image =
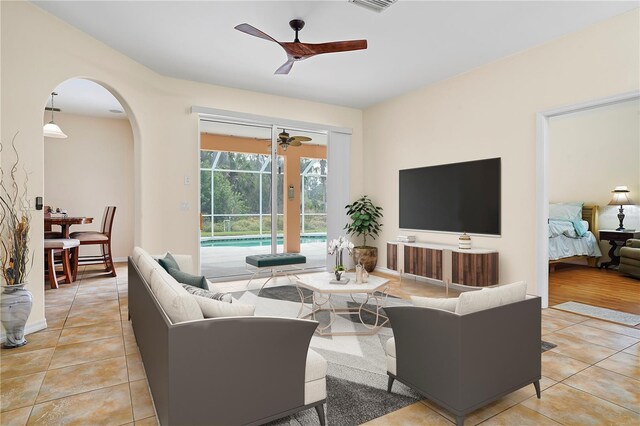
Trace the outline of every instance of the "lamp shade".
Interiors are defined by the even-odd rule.
[[[627,186],[618,186],[612,191],[613,197],[609,204],[610,205],[632,205],[634,204],[628,196],[629,191]]]
[[[59,126],[52,121],[44,125],[43,130],[44,136],[46,137],[63,139],[68,137],[60,128]]]

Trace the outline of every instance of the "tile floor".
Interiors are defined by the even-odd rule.
[[[48,329],[28,336],[29,344],[24,347],[0,352],[0,425],[48,424],[72,424],[149,425],[157,423],[143,367],[130,324],[127,320],[127,278],[126,265],[120,264],[117,278],[99,276],[95,270],[85,268],[76,283],[45,292]],[[542,355],[542,400],[537,400],[533,385],[517,391],[469,415],[465,424],[522,425],[640,424],[640,330],[551,309],[543,310],[542,323],[543,339],[559,345]],[[374,425],[451,425],[453,418],[438,407],[425,400],[369,422]],[[404,279],[402,283],[392,282],[391,294],[401,297],[410,295],[443,296],[443,289]],[[219,284],[227,291],[238,289],[239,282]]]

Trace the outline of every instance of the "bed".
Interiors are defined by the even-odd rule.
[[[560,216],[555,219],[550,212],[549,227],[549,259],[550,271],[554,271],[556,263],[571,262],[578,260],[586,259],[588,264],[595,267],[601,254],[599,244],[595,234],[597,231],[597,224],[598,206],[589,206],[583,205],[581,211],[581,221],[574,220],[572,221]]]

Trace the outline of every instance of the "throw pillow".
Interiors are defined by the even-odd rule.
[[[435,308],[449,311],[454,313],[459,298],[435,298],[425,297],[411,296],[411,300],[415,306],[430,308]]]
[[[172,268],[170,267],[167,271],[174,279],[180,283],[200,288],[205,290],[209,290],[206,278],[203,276],[198,276],[183,272],[178,269]]]
[[[232,298],[230,294],[226,293],[209,291],[204,289],[187,284],[182,284],[183,287],[191,294],[212,299],[230,303],[232,302]]]
[[[158,263],[168,272],[169,272],[169,268],[173,268],[179,271],[180,269],[179,265],[175,259],[168,251],[164,258],[161,258],[157,259]]]
[[[253,316],[255,312],[255,307],[256,306],[236,303],[232,304],[200,296],[194,295],[193,297],[197,302],[205,318],[233,317],[234,316]]]

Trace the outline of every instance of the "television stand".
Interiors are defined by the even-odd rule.
[[[393,241],[387,243],[387,268],[399,272],[401,277],[405,274],[419,276],[442,282],[447,285],[450,283],[478,287],[497,285],[499,278],[499,256],[496,250],[475,248],[469,249],[459,249],[458,246],[424,242],[406,243]]]

